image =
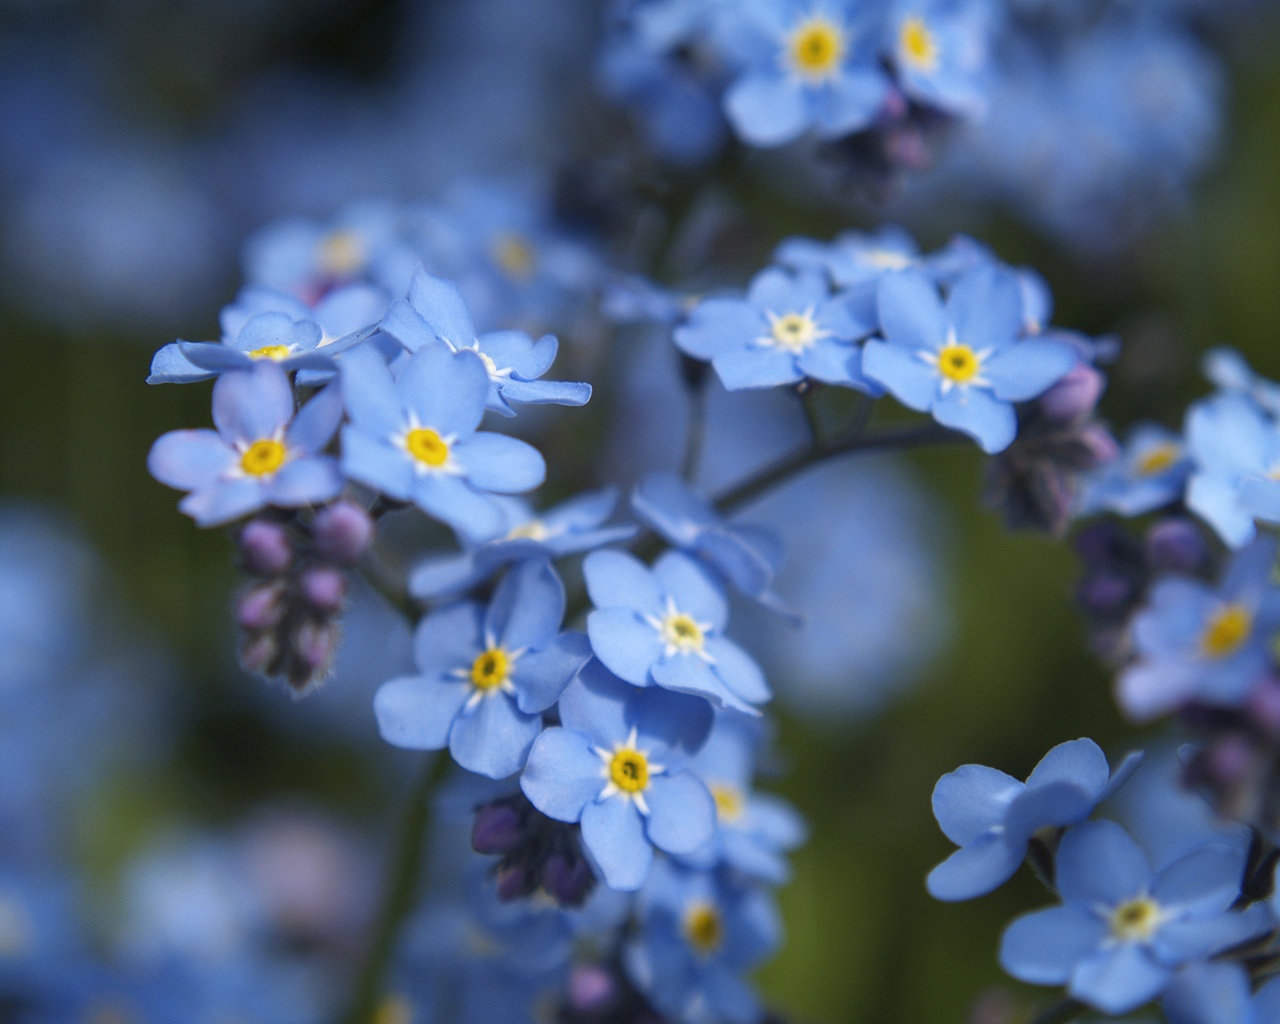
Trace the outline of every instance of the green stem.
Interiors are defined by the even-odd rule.
[[[370,1024],[374,1020],[397,937],[406,918],[415,905],[423,877],[422,866],[427,835],[431,820],[431,797],[450,760],[446,751],[429,755],[424,761],[403,811],[394,848],[394,860],[388,867],[388,882],[371,944],[356,981],[348,1009],[341,1019],[341,1024]]]

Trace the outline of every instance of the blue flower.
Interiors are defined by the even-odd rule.
[[[935,285],[920,272],[910,270],[886,276],[879,284],[878,310],[885,341],[870,340],[863,349],[863,370],[868,377],[882,384],[904,404],[919,411],[929,411],[939,423],[972,435],[989,454],[1009,446],[1018,430],[1013,403],[1038,397],[1079,362],[1071,347],[1041,338],[1018,340],[1024,329],[1023,297],[1015,276],[994,268],[980,268],[963,274],[952,288],[944,307]]]
[[[633,556],[615,551],[595,551],[586,557],[584,571],[588,592],[596,608],[588,617],[588,632],[595,655],[614,673],[634,686],[653,686],[703,696],[717,705],[758,715],[754,705],[768,700],[771,695],[761,670],[745,652],[722,635],[729,614],[725,594],[696,562],[679,552],[668,552],[650,569]]]
[[[1163,995],[1161,1005],[1169,1024],[1269,1024],[1280,1019],[1280,979],[1274,979],[1252,994],[1248,970],[1242,963],[1234,961],[1194,962],[1180,970]]]
[[[610,888],[626,891],[638,889],[648,876],[655,847],[671,854],[689,854],[712,839],[716,805],[703,783],[682,769],[689,756],[704,740],[711,723],[711,708],[705,701],[656,689],[638,690],[615,678],[593,659],[565,691],[558,704],[562,726],[545,730],[536,740],[521,778],[521,788],[536,808],[555,820],[581,823],[582,840]]]
[[[642,522],[656,531],[672,545],[698,557],[741,592],[774,611],[791,615],[781,597],[774,592],[773,583],[783,561],[782,543],[773,532],[760,527],[726,523],[711,504],[690,491],[674,473],[656,472],[646,475],[632,493],[631,506]]]
[[[591,385],[584,383],[537,380],[549,369],[559,349],[555,336],[547,335],[535,342],[526,334],[516,331],[491,332],[477,337],[469,312],[457,288],[419,267],[411,283],[408,299],[395,301],[381,323],[381,329],[401,343],[410,353],[441,341],[453,351],[471,350],[480,354],[491,384],[486,407],[508,417],[516,415],[509,402],[583,406],[590,399]]]
[[[950,901],[967,900],[990,892],[1011,878],[1026,856],[1031,837],[1041,828],[1075,824],[1087,818],[1097,806],[1124,783],[1140,763],[1141,753],[1130,753],[1112,774],[1104,754],[1093,741],[1083,738],[1058,745],[1048,752],[1023,784],[1001,771],[980,765],[966,765],[940,778],[933,792],[933,811],[944,834],[961,847],[929,874],[926,887],[935,898]]]
[[[225,524],[266,506],[295,507],[331,500],[341,491],[344,482],[334,458],[318,454],[330,443],[342,417],[342,402],[335,387],[325,388],[295,415],[293,392],[286,373],[273,362],[263,361],[248,370],[237,370],[222,374],[213,388],[213,418],[217,430],[187,430],[168,432],[155,442],[148,457],[148,471],[163,484],[191,492],[179,503],[179,508],[205,527]]]
[[[1146,424],[1134,428],[1119,456],[1085,478],[1077,515],[1090,515],[1105,509],[1126,516],[1137,516],[1163,507],[1180,499],[1191,469],[1181,437],[1156,425]]]
[[[1280,591],[1270,583],[1278,546],[1272,538],[1259,539],[1236,555],[1216,589],[1192,578],[1168,577],[1155,584],[1148,604],[1135,618],[1130,629],[1138,660],[1119,677],[1117,699],[1125,711],[1135,719],[1146,720],[1192,702],[1229,707],[1241,705],[1270,662],[1268,643],[1272,631],[1280,622]]]
[[[1063,905],[1016,918],[1003,935],[999,962],[1012,976],[1034,984],[1067,986],[1068,995],[1109,1014],[1125,1014],[1159,995],[1170,984],[1178,967],[1206,958],[1268,931],[1272,927],[1266,909],[1258,904],[1241,913],[1230,909],[1239,896],[1244,863],[1239,850],[1211,845],[1197,849],[1155,874],[1144,852],[1121,826],[1107,820],[1078,825],[1065,834],[1057,850],[1056,883]]]
[[[752,790],[758,749],[764,736],[758,721],[733,712],[719,712],[707,741],[690,764],[690,770],[704,781],[715,799],[717,811],[716,833],[711,844],[681,859],[687,864],[708,870],[723,864],[749,877],[775,884],[785,883],[791,875],[784,854],[804,843],[808,831],[798,812],[782,798]]]
[[[1253,400],[1259,407],[1272,416],[1280,415],[1280,385],[1255,373],[1238,351],[1223,346],[1207,351],[1202,358],[1202,373],[1222,391],[1242,393]]]
[[[1187,489],[1186,505],[1209,524],[1230,547],[1241,547],[1256,536],[1255,518],[1280,523],[1280,480],[1274,475],[1280,468],[1280,426],[1243,393],[1221,393],[1190,407],[1186,422],[1187,447],[1195,464]]]
[[[769,958],[782,942],[782,927],[772,895],[761,886],[734,884],[725,875],[687,870],[670,862],[657,863],[640,895],[641,931],[625,950],[623,962],[632,981],[669,1020],[753,1024],[761,1018],[760,1003],[743,975]]]
[[[990,32],[989,9],[982,2],[947,0],[897,0],[889,24],[889,52],[903,91],[912,99],[957,116],[977,118],[984,112],[986,105],[987,43]]]
[[[525,442],[499,434],[477,431],[491,384],[481,359],[473,352],[452,352],[442,344],[424,347],[405,361],[394,381],[383,359],[367,346],[354,349],[342,359],[341,389],[351,423],[342,432],[343,470],[350,477],[396,499],[412,502],[478,543],[501,535],[506,519],[488,492],[509,493],[526,491],[539,485],[545,477],[545,464],[540,454]]]
[[[870,289],[832,296],[822,274],[806,270],[795,275],[772,267],[755,276],[745,299],[711,298],[698,303],[673,336],[679,349],[696,358],[710,361],[728,390],[769,387],[794,383],[808,376],[821,381],[875,391],[861,373],[861,353],[856,343],[875,329],[874,296]]]
[[[470,771],[500,779],[520,770],[542,725],[541,714],[553,704],[591,655],[584,635],[559,632],[565,609],[564,585],[549,562],[540,560],[517,564],[497,588],[487,610],[474,603],[457,604],[422,619],[415,634],[415,656],[421,675],[394,679],[380,687],[373,703],[383,738],[397,746],[433,750],[448,746],[455,761]]]
[[[527,502],[511,497],[498,497],[494,499],[504,512],[506,529],[498,538],[455,554],[430,557],[419,563],[410,574],[409,588],[412,595],[424,601],[456,595],[483,581],[504,565],[533,558],[558,558],[626,540],[635,535],[636,527],[630,524],[604,525],[616,506],[617,495],[613,487],[578,495],[540,514],[535,514]]]
[[[736,6],[733,44],[737,42],[743,71],[724,96],[724,110],[736,133],[750,145],[764,147],[779,146],[798,139],[809,129],[825,140],[843,137],[868,127],[880,112],[888,94],[889,82],[874,60],[875,35],[855,13],[859,5],[846,0],[758,0]]]
[[[826,273],[838,289],[876,281],[886,273],[913,268],[927,268],[927,260],[920,254],[914,238],[901,227],[886,226],[873,233],[853,231],[842,233],[829,243],[822,243],[809,238],[797,237],[784,240],[774,252],[774,261],[793,270],[820,270]]]

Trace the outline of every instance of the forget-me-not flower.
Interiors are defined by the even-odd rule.
[[[542,725],[541,713],[551,706],[590,656],[590,648],[582,634],[559,631],[565,608],[565,592],[561,580],[548,560],[535,560],[516,565],[497,588],[487,609],[471,602],[454,605],[424,618],[415,632],[415,656],[421,675],[388,681],[379,690],[373,703],[383,738],[397,746],[433,750],[448,746],[454,759],[467,770],[500,779],[520,770]]]
[[[875,281],[885,274],[894,271],[928,266],[913,237],[907,231],[895,226],[885,226],[873,233],[853,231],[841,233],[830,244],[803,237],[786,238],[775,250],[774,261],[793,270],[816,269],[825,271],[838,289]]]
[[[718,705],[757,715],[756,706],[772,696],[760,668],[743,650],[722,635],[728,616],[728,601],[720,588],[697,562],[678,552],[666,552],[651,569],[631,555],[616,551],[595,551],[586,557],[584,571],[588,592],[596,608],[588,616],[588,633],[596,656],[617,676],[638,687],[654,686],[704,697]]]
[[[973,118],[981,115],[986,105],[984,76],[987,72],[987,37],[989,30],[986,3],[950,0],[898,0],[889,19],[887,47],[903,91],[914,100],[958,116]]]
[[[234,370],[220,376],[213,389],[213,418],[217,430],[183,430],[166,433],[155,442],[148,457],[148,471],[163,484],[191,492],[179,503],[179,508],[205,527],[225,524],[268,505],[290,508],[331,500],[341,491],[344,481],[334,458],[320,454],[335,434],[342,416],[342,402],[335,387],[323,389],[295,415],[293,392],[286,373],[272,361],[264,361],[246,370]]]
[[[710,361],[728,390],[770,387],[798,382],[807,376],[824,382],[874,390],[861,373],[861,351],[856,343],[875,330],[874,294],[869,288],[832,296],[823,274],[811,269],[793,275],[778,268],[767,268],[754,278],[745,298],[708,298],[696,305],[674,335],[675,344],[688,355]]]
[[[1077,515],[1090,515],[1102,510],[1109,510],[1124,516],[1137,516],[1163,507],[1180,499],[1192,467],[1181,437],[1155,424],[1141,424],[1133,430],[1119,456],[1085,477]]]
[[[1280,426],[1244,393],[1226,392],[1191,406],[1186,419],[1187,446],[1195,466],[1187,487],[1187,506],[1213,527],[1227,545],[1240,548],[1256,535],[1255,519],[1280,523]]]
[[[1057,850],[1056,883],[1063,905],[1021,916],[1010,925],[1001,940],[1000,961],[1005,970],[1020,980],[1041,985],[1066,985],[1069,995],[1108,1014],[1125,1014],[1163,993],[1180,967],[1209,957],[1268,931],[1272,925],[1265,907],[1256,904],[1241,912],[1230,909],[1239,895],[1244,866],[1240,850],[1209,844],[1154,873],[1145,853],[1121,826],[1110,821],[1093,821],[1076,826],[1065,834]]]
[[[943,832],[961,848],[932,870],[927,880],[928,891],[936,898],[949,901],[967,900],[990,892],[1011,878],[1025,858],[1031,837],[1041,828],[1075,824],[1087,818],[1095,808],[1125,782],[1141,762],[1141,754],[1131,753],[1112,774],[1104,754],[1093,741],[1083,738],[1058,745],[1048,752],[1024,783],[996,769],[972,763],[941,777],[933,792],[933,811]]]
[[[543,457],[528,443],[497,433],[477,432],[491,385],[484,364],[476,352],[452,351],[442,344],[425,346],[406,360],[395,379],[379,354],[365,345],[349,351],[342,361],[341,386],[351,424],[342,431],[343,468],[347,476],[400,501],[411,501],[477,543],[499,536],[505,528],[505,517],[489,493],[518,493],[537,487],[546,476]]]
[[[1024,327],[1023,297],[1016,278],[1010,272],[991,267],[980,267],[962,275],[953,286],[944,306],[934,283],[922,273],[910,270],[885,276],[879,284],[878,309],[884,340],[870,340],[863,349],[862,370],[910,408],[930,412],[939,423],[972,435],[988,454],[1005,449],[1017,434],[1017,417],[1012,403],[1036,398],[1075,366],[1079,358],[1070,346],[1043,338],[1021,338]]]
[[[675,855],[691,853],[712,839],[716,805],[703,783],[683,769],[690,754],[703,742],[711,723],[711,707],[704,700],[655,688],[637,690],[613,676],[599,661],[591,660],[565,691],[558,704],[562,726],[546,729],[535,742],[520,780],[523,791],[537,809],[555,820],[581,823],[582,840],[610,888],[626,891],[638,889],[648,876],[655,847]]]

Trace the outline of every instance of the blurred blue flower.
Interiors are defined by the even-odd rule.
[[[536,808],[557,821],[581,822],[583,842],[610,888],[626,891],[638,889],[648,876],[655,847],[673,854],[689,854],[712,839],[716,805],[703,783],[683,769],[690,754],[703,742],[711,723],[711,707],[704,700],[655,688],[638,690],[611,675],[598,661],[591,661],[565,691],[558,704],[562,726],[545,730],[536,740],[521,779],[521,788]]]
[[[960,117],[979,118],[985,111],[988,76],[988,45],[996,12],[986,0],[895,0],[889,20],[887,47],[902,90],[913,100]]]
[[[335,386],[324,389],[295,414],[293,393],[286,373],[271,360],[259,360],[251,369],[228,372],[219,377],[213,391],[213,417],[217,430],[185,430],[166,433],[154,443],[148,458],[148,470],[161,483],[190,492],[178,507],[204,527],[222,525],[266,506],[296,507],[332,499],[344,484],[335,460],[319,453],[330,443],[342,417],[342,401]]]
[[[1084,738],[1060,744],[1049,751],[1023,783],[1000,771],[980,765],[966,765],[942,777],[933,790],[933,811],[944,833],[961,848],[930,872],[926,887],[935,898],[951,901],[967,900],[990,892],[1011,878],[1025,858],[1031,838],[1040,828],[1069,826],[1084,820],[1128,779],[1142,759],[1141,753],[1130,753],[1112,774],[1102,750],[1092,741]]]
[[[591,656],[589,645],[581,633],[559,632],[565,609],[565,589],[550,562],[544,560],[526,560],[513,567],[497,588],[487,609],[472,603],[454,605],[424,618],[415,632],[415,653],[420,675],[395,679],[381,686],[373,703],[383,738],[397,746],[431,750],[448,747],[455,760],[466,769],[496,779],[519,772],[542,725],[542,713],[556,703],[564,689]]]
[[[1256,536],[1255,518],[1280,523],[1280,481],[1274,475],[1280,467],[1280,426],[1243,393],[1220,393],[1189,407],[1186,421],[1187,446],[1195,466],[1187,487],[1187,506],[1213,527],[1226,544],[1237,549]]]
[[[1084,517],[1107,509],[1124,516],[1135,516],[1156,510],[1180,500],[1191,468],[1181,437],[1154,424],[1141,424],[1132,430],[1119,456],[1085,478],[1076,513]]]
[[[803,237],[786,238],[775,250],[773,258],[777,263],[794,270],[822,270],[837,288],[844,288],[876,281],[885,274],[895,271],[915,268],[927,270],[928,259],[921,255],[913,237],[902,228],[890,225],[871,233],[853,231],[841,233],[830,244]]]

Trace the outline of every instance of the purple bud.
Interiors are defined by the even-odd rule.
[[[582,857],[564,853],[555,853],[548,858],[542,866],[541,879],[542,888],[562,907],[574,907],[582,905],[594,887],[595,877]]]
[[[279,523],[261,519],[250,520],[240,532],[238,539],[240,557],[246,571],[259,575],[277,575],[286,571],[292,562],[294,552],[287,528]]]
[[[246,671],[264,674],[268,674],[270,665],[277,655],[278,649],[274,637],[270,634],[263,634],[249,640],[243,644],[240,653],[240,663]]]
[[[1078,437],[1090,453],[1093,466],[1099,466],[1113,461],[1120,454],[1120,447],[1118,443],[1108,430],[1100,424],[1088,424],[1079,431]]]
[[[319,674],[327,668],[335,650],[337,640],[336,629],[330,625],[305,622],[297,629],[292,642],[293,651],[302,664],[314,674]]]
[[[597,964],[577,963],[572,967],[568,985],[568,1001],[571,1009],[580,1013],[589,1013],[606,1007],[616,999],[618,992],[617,982],[611,973]]]
[[[1247,697],[1246,707],[1254,722],[1273,740],[1280,739],[1280,678],[1269,673],[1254,688]]]
[[[1082,418],[1094,410],[1106,384],[1106,376],[1091,365],[1082,362],[1078,364],[1040,397],[1039,401],[1044,414],[1054,421],[1069,422]]]
[[[321,566],[306,570],[300,577],[298,583],[299,591],[304,602],[315,611],[332,615],[341,609],[346,587],[346,578],[344,573],[332,567]]]
[[[909,104],[907,98],[901,90],[891,87],[883,100],[882,115],[886,120],[900,120],[906,117],[909,111]]]
[[[507,853],[523,840],[524,832],[518,812],[508,804],[496,803],[480,807],[476,812],[473,824],[471,839],[473,849],[478,853],[492,855]]]
[[[1129,580],[1112,574],[1098,573],[1085,580],[1079,589],[1078,600],[1086,612],[1095,615],[1106,616],[1123,612],[1133,600],[1133,585]]]
[[[1253,745],[1244,737],[1237,735],[1229,735],[1217,741],[1203,753],[1203,769],[1212,784],[1225,787],[1233,787],[1244,781],[1249,772],[1254,753]]]
[[[365,509],[352,501],[342,500],[320,510],[314,519],[313,530],[317,552],[324,558],[340,564],[355,565],[372,544],[376,525]]]
[[[524,868],[519,866],[500,865],[495,874],[497,896],[500,901],[507,902],[526,896],[531,892],[532,888]]]
[[[246,631],[255,632],[271,629],[279,622],[284,612],[282,600],[283,588],[280,584],[272,582],[253,586],[241,594],[236,604],[236,618],[240,627]]]
[[[1154,568],[1165,571],[1182,572],[1194,571],[1204,565],[1210,553],[1203,534],[1197,525],[1187,518],[1172,517],[1161,520],[1153,525],[1146,535],[1147,554]]]

